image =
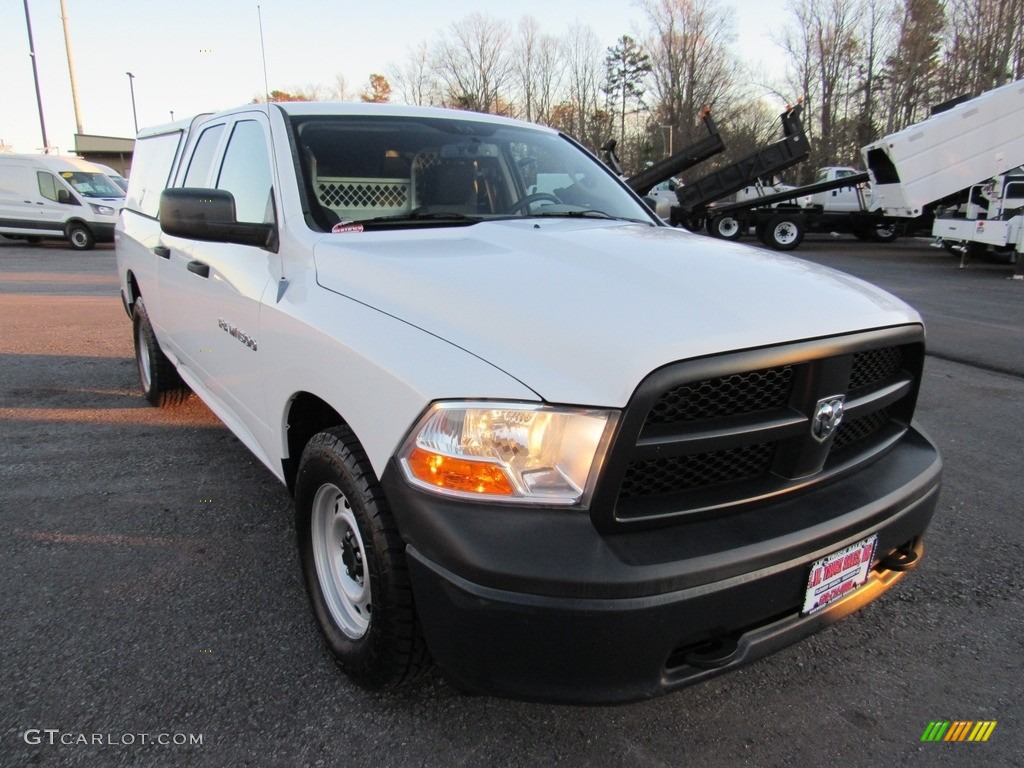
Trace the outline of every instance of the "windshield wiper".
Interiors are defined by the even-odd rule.
[[[400,223],[424,221],[435,221],[439,222],[448,221],[471,223],[482,221],[482,217],[455,212],[436,211],[430,212],[415,212],[379,217],[355,221],[354,224],[377,224]]]
[[[569,211],[539,211],[530,214],[530,218],[539,217],[568,218],[594,218],[627,221],[637,223],[648,223],[643,220],[613,215],[600,210],[588,209],[587,210]]]

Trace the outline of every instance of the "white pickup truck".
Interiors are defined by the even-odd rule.
[[[912,420],[924,363],[924,332],[919,315],[895,297],[852,277],[776,254],[700,237],[666,226],[596,158],[555,130],[491,116],[397,106],[288,103],[245,107],[141,132],[115,244],[122,297],[132,322],[142,391],[153,405],[172,405],[194,391],[294,494],[298,548],[311,604],[328,648],[348,675],[365,687],[388,688],[413,679],[434,662],[461,688],[514,697],[574,702],[620,702],[651,697],[735,667],[822,628],[880,595],[919,560],[940,485],[940,455]]]

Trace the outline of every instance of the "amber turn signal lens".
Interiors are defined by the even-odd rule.
[[[513,487],[502,469],[493,463],[468,460],[446,456],[416,448],[409,456],[407,463],[409,470],[419,481],[444,489],[486,495],[494,495],[509,496],[513,494]]]

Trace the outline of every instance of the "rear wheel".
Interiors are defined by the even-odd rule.
[[[350,428],[341,426],[314,435],[303,452],[296,480],[296,525],[301,565],[312,608],[327,646],[344,672],[356,683],[369,689],[387,689],[412,681],[430,667],[426,645],[416,616],[403,543],[370,463]]]
[[[160,348],[152,329],[142,298],[138,297],[135,301],[132,314],[134,345],[141,387],[146,400],[156,407],[176,405],[188,399],[190,391],[187,385],[183,382],[174,366],[166,357]]]
[[[698,233],[705,229],[705,217],[698,215],[688,215],[681,222],[683,227],[692,232]]]
[[[784,214],[780,214],[773,217],[768,223],[764,230],[762,239],[765,244],[774,249],[782,251],[787,251],[798,247],[804,237],[804,229],[799,218]]]
[[[85,225],[80,222],[73,222],[68,224],[65,231],[65,235],[74,250],[87,250],[92,249],[95,243],[95,239],[90,229]]]
[[[872,239],[878,242],[887,243],[895,241],[899,236],[899,230],[895,223],[881,223],[874,226],[871,232]]]
[[[723,215],[712,218],[708,225],[709,232],[712,236],[732,241],[742,238],[743,230],[739,220],[732,216],[728,215]]]

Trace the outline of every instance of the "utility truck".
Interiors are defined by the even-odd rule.
[[[735,201],[720,201],[708,205],[707,231],[711,235],[731,240],[738,239],[752,228],[763,243],[778,250],[792,250],[802,242],[805,232],[838,232],[852,234],[861,239],[888,242],[896,239],[902,231],[918,225],[929,216],[928,212],[911,223],[890,219],[879,212],[869,210],[870,198],[867,173],[853,168],[836,166],[819,169],[815,182],[801,187],[789,187],[773,193],[763,186],[754,188],[761,195],[748,195]]]
[[[1024,164],[1024,80],[1016,81],[936,113],[931,117],[861,149],[873,182],[872,207],[891,217],[916,218],[929,203],[939,202],[942,210],[937,214],[931,231],[941,245],[966,256],[992,247],[1017,256],[1024,251],[1024,185],[1019,174],[1010,173]]]
[[[847,232],[863,239],[890,241],[900,235],[928,229],[949,249],[967,255],[992,247],[1004,253],[1019,254],[1022,225],[1019,178],[1006,174],[1024,163],[1024,81],[1018,81],[973,98],[938,106],[927,119],[862,148],[867,172],[847,167],[823,167],[812,185],[772,193],[761,184],[752,188],[761,195],[734,200],[725,199],[743,186],[737,181],[754,168],[769,167],[776,171],[802,160],[806,154],[791,161],[775,152],[775,144],[678,191],[680,205],[672,209],[670,221],[694,230],[704,228],[714,236],[734,240],[753,228],[764,244],[779,250],[791,250],[801,243],[806,232]],[[800,145],[789,141],[794,124],[782,116],[788,139],[778,144],[788,151]]]

